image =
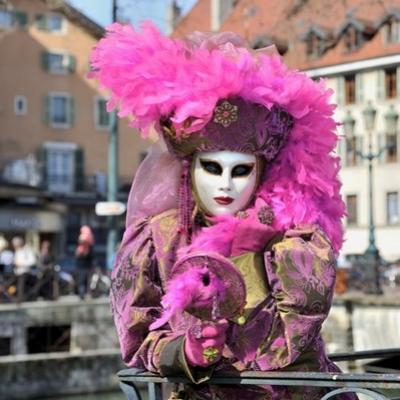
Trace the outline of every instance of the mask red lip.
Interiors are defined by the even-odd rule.
[[[214,199],[218,204],[223,205],[227,205],[231,204],[234,200],[233,198],[229,197],[215,197]]]

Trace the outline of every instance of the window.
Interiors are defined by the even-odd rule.
[[[398,21],[394,18],[390,18],[392,19],[389,19],[386,25],[386,42],[389,43],[399,43],[400,41],[400,21]]]
[[[103,98],[96,98],[95,101],[95,124],[97,129],[109,129],[110,125],[110,114],[106,109],[107,100]]]
[[[67,112],[68,104],[68,100],[66,97],[56,96],[52,98],[52,108],[51,119],[53,123],[58,124],[67,124],[68,122]]]
[[[346,196],[347,216],[347,221],[348,225],[357,225],[358,221],[357,214],[357,195],[348,195]]]
[[[320,54],[321,46],[320,40],[315,33],[312,32],[308,37],[306,43],[306,52],[309,57],[316,57]]]
[[[399,223],[399,205],[398,192],[388,192],[386,197],[387,207],[387,222],[390,226],[391,225]]]
[[[396,98],[397,96],[397,72],[396,68],[385,69],[385,89],[386,97],[387,99]]]
[[[0,27],[8,29],[12,27],[13,25],[13,12],[9,10],[5,10],[3,9],[1,10],[0,11]]]
[[[51,32],[56,33],[66,33],[66,22],[62,15],[56,14],[48,14],[44,15],[40,14],[36,16],[36,25],[39,30]]]
[[[61,93],[53,93],[46,97],[45,112],[45,123],[55,128],[68,128],[72,126],[74,121],[74,104],[73,99],[70,95]]]
[[[83,165],[84,167],[83,151],[75,143],[67,142],[50,142],[45,142],[40,151],[44,169],[44,181],[46,182],[48,190],[52,192],[63,193],[70,193],[77,190],[80,190],[79,186],[83,184],[84,176]]]
[[[351,75],[347,75],[344,77],[345,91],[345,104],[354,104],[356,100],[356,82],[355,75],[353,74]]]
[[[26,115],[27,111],[27,101],[25,96],[15,96],[14,99],[14,109],[15,115],[22,116],[22,115]]]
[[[60,15],[52,14],[51,15],[47,15],[46,19],[47,21],[47,30],[54,32],[59,32],[62,30],[63,26],[63,19]]]
[[[351,136],[346,138],[345,144],[346,149],[345,158],[345,165],[348,166],[356,166],[361,164],[362,160],[361,156],[356,152],[361,152],[362,150],[362,137],[356,136]]]
[[[394,163],[397,162],[397,156],[398,158],[397,151],[397,135],[395,134],[387,134],[386,137],[386,149],[387,147],[386,154],[386,162],[390,163]]]
[[[63,192],[65,193],[72,192],[74,188],[74,181],[73,166],[74,164],[73,151],[67,149],[63,149],[49,149],[47,156],[47,177],[48,189],[53,192]]]
[[[43,52],[42,55],[42,66],[44,70],[54,74],[61,74],[74,73],[76,66],[76,58],[72,55],[61,52]]]
[[[344,45],[347,52],[353,51],[360,47],[361,41],[360,32],[353,26],[349,26],[347,30],[344,35]]]
[[[28,21],[27,19],[27,15],[25,12],[19,11],[14,10],[0,9],[0,28],[9,29],[10,29],[16,26],[20,27],[24,27],[26,26]]]

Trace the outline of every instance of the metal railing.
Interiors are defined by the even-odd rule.
[[[273,372],[247,371],[239,373],[217,373],[206,383],[212,385],[267,385],[276,386],[315,387],[326,388],[327,392],[320,400],[332,399],[341,394],[348,393],[362,394],[367,398],[378,400],[400,400],[400,373],[332,373],[310,372]],[[163,377],[146,371],[133,368],[123,370],[118,373],[121,388],[128,400],[143,400],[137,385],[147,385],[147,400],[162,400],[162,384],[168,383],[177,385],[182,384],[192,384],[187,378],[180,376]],[[387,349],[348,353],[344,353],[330,356],[335,361],[374,358],[381,358],[389,355],[391,356],[400,355],[400,349]]]

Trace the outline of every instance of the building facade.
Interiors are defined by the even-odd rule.
[[[341,179],[343,184],[342,194],[347,206],[348,214],[344,222],[346,231],[343,255],[362,254],[368,247],[369,204],[368,163],[359,154],[367,155],[371,139],[373,154],[378,155],[373,162],[373,215],[376,228],[376,242],[383,258],[389,261],[400,260],[400,248],[398,244],[400,237],[400,164],[398,114],[400,110],[400,0],[352,0],[333,2],[329,0],[314,0],[304,1],[286,0],[279,2],[271,0],[228,1],[220,0],[198,0],[191,11],[179,20],[172,35],[177,38],[196,30],[209,31],[232,31],[242,35],[254,49],[275,44],[278,51],[290,67],[302,70],[314,79],[324,78],[328,86],[334,90],[332,100],[338,104],[335,114],[337,121],[345,124],[338,127],[340,140],[337,151],[342,163]],[[365,128],[363,111],[370,105],[376,111],[375,122],[371,130]]]
[[[64,1],[44,0],[7,0],[0,3],[0,168],[2,191],[0,198],[0,232],[7,237],[17,234],[26,234],[38,243],[45,238],[51,238],[59,252],[73,252],[80,225],[87,224],[94,228],[98,253],[103,253],[106,234],[106,219],[95,215],[94,208],[97,201],[105,199],[107,188],[108,133],[110,128],[110,116],[105,107],[107,94],[100,91],[96,83],[88,78],[90,51],[104,33],[103,29]],[[124,201],[133,175],[148,146],[123,121],[119,125],[119,198]],[[46,222],[51,214],[56,221],[50,229]],[[47,210],[47,216],[39,216],[38,210]],[[17,193],[30,193],[21,198]]]

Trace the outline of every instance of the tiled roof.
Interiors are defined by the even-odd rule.
[[[211,0],[197,0],[196,4],[193,7],[187,15],[181,19],[175,28],[171,36],[174,37],[182,37],[191,32],[196,31],[211,31]]]
[[[104,35],[105,31],[103,27],[97,23],[81,12],[77,9],[66,2],[61,0],[42,0],[49,8],[49,9],[60,12],[66,16],[70,20],[75,22],[81,26],[85,29],[92,35],[96,38],[100,38]]]
[[[309,69],[378,57],[400,53],[400,43],[385,43],[382,26],[389,15],[394,14],[400,17],[400,0],[245,0],[239,0],[221,27],[221,31],[233,31],[244,37],[252,44],[256,43],[258,38],[267,38],[287,44],[287,51],[284,55],[284,59],[290,67],[302,69]],[[210,30],[210,0],[200,0],[178,25],[173,33],[173,37],[180,37],[194,30]],[[343,35],[350,24],[363,32],[365,40],[359,48],[349,52],[344,45]],[[313,30],[320,37],[325,35],[323,45],[325,49],[321,55],[311,57],[306,54],[306,35]]]

